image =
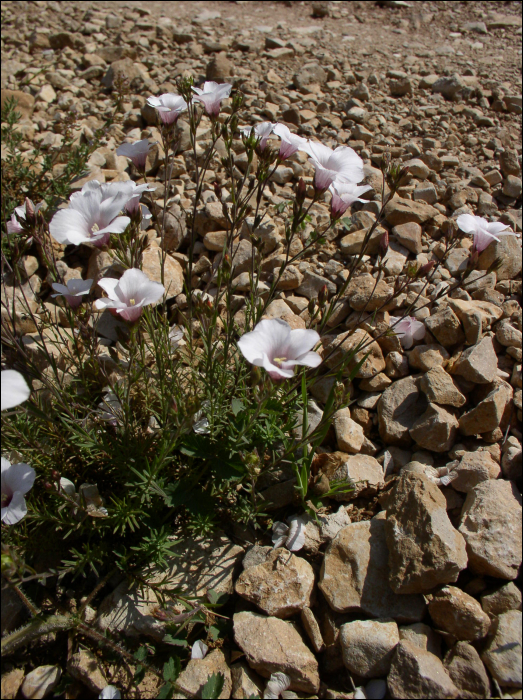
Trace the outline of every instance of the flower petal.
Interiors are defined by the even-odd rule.
[[[501,222],[489,222],[486,227],[486,230],[492,235],[499,235],[503,233],[510,233],[513,235],[515,235],[510,228],[510,226]]]
[[[110,300],[118,300],[115,290],[118,284],[119,284],[119,280],[111,278],[103,278],[98,281],[98,284],[107,294]]]
[[[75,209],[61,209],[54,215],[49,224],[49,232],[57,242],[65,245],[70,244],[78,245],[90,240],[90,230],[88,222],[81,212]]]
[[[3,370],[1,373],[1,410],[10,409],[22,403],[28,399],[30,395],[30,390],[23,376],[18,372],[14,370]]]
[[[19,463],[17,464],[11,464],[9,468],[2,472],[2,478],[3,486],[8,488],[12,493],[19,492],[23,494],[27,493],[33,486],[36,475],[35,469],[24,463]]]
[[[208,647],[203,641],[198,640],[192,645],[191,655],[191,659],[204,659],[208,651]]]
[[[456,218],[456,222],[459,228],[466,233],[474,233],[481,224],[482,223],[487,224],[486,220],[480,217],[476,217],[469,214],[463,214]]]
[[[320,340],[320,336],[316,331],[308,329],[296,329],[291,330],[288,345],[286,349],[285,357],[290,360],[295,360],[295,359],[311,350]]]
[[[285,546],[292,552],[301,550],[305,542],[305,529],[303,521],[297,516],[288,517],[289,525],[289,531]]]
[[[12,497],[9,505],[1,508],[1,520],[9,525],[13,525],[23,519],[27,513],[27,507],[24,496],[21,492],[15,492]]]

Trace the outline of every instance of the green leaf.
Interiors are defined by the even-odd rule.
[[[163,636],[162,642],[172,645],[177,646],[184,647],[184,648],[188,646],[187,640],[185,639],[176,638],[169,634],[167,634]]]
[[[245,407],[243,403],[240,399],[234,398],[232,401],[232,409],[234,416],[236,416],[242,411],[246,408]]]
[[[171,681],[175,681],[178,677],[181,671],[181,662],[178,656],[173,656],[164,664],[163,673],[163,677],[166,682]]]
[[[223,674],[220,673],[218,674],[215,673],[209,676],[205,684],[201,690],[201,698],[207,698],[211,700],[217,699],[220,695],[223,688],[225,679]]]
[[[341,219],[340,223],[346,228],[344,229],[349,229],[352,223],[352,221],[350,217],[346,217],[342,219]]]
[[[211,637],[213,641],[215,641],[219,638],[220,634],[220,630],[218,627],[214,626],[210,626],[208,630],[208,632]]]
[[[166,682],[160,689],[157,696],[155,696],[159,699],[164,699],[171,698],[174,688],[173,686],[170,682]]]
[[[146,646],[142,645],[138,649],[134,654],[134,658],[139,661],[144,661],[147,656],[148,651]]]
[[[224,605],[230,597],[228,593],[220,593],[213,589],[207,590],[207,597],[209,601],[212,605]]]

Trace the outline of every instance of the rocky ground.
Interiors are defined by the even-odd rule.
[[[233,638],[184,670],[178,682],[190,697],[214,670],[227,677],[221,697],[259,697],[271,672],[284,671],[299,696],[352,697],[350,676],[358,687],[373,679],[386,680],[388,698],[521,697],[521,439],[522,383],[521,241],[508,235],[481,254],[478,269],[484,272],[498,256],[503,263],[495,273],[474,272],[467,290],[427,305],[467,265],[472,239],[464,238],[420,298],[414,315],[426,324],[426,337],[406,352],[396,337],[379,338],[353,384],[354,404],[336,414],[331,435],[315,469],[328,480],[349,474],[358,487],[316,522],[308,522],[305,547],[296,554],[244,540],[239,532],[191,543],[172,564],[171,583],[201,594],[211,588],[236,595]],[[119,72],[130,81],[123,120],[89,159],[90,174],[76,183],[129,179],[128,161],[114,153],[124,139],[160,141],[155,112],[145,105],[146,97],[174,90],[179,75],[235,82],[246,94],[243,124],[282,120],[296,132],[332,146],[348,144],[365,160],[371,200],[354,208],[349,229],[338,228],[319,253],[307,257],[285,276],[267,314],[305,328],[308,303],[325,283],[331,293],[343,283],[345,270],[379,211],[381,155],[387,151],[410,166],[408,179],[386,210],[386,218],[335,320],[353,330],[373,286],[378,241],[384,228],[391,234],[385,276],[375,296],[386,300],[406,265],[441,258],[448,221],[465,212],[505,222],[521,233],[521,7],[515,2],[196,2],[39,2],[2,3],[2,96],[15,95],[22,115],[23,154],[38,144],[52,152],[62,141],[55,124],[67,111],[77,112],[80,138],[90,138],[112,108],[110,92]],[[170,193],[162,185],[164,155],[158,146],[147,163],[159,206],[168,197],[167,280],[174,302],[183,307],[182,283],[187,241],[178,214],[192,203],[194,163],[183,138]],[[123,582],[97,610],[99,627],[161,641],[165,624],[153,615],[157,601],[153,591],[129,591]],[[271,211],[263,232],[265,281],[279,267],[283,224],[275,206],[290,196],[299,176],[312,184],[313,167],[299,153],[276,171],[275,182],[263,193]],[[225,221],[211,183],[223,176],[218,157],[212,164],[197,221],[195,284],[206,286],[215,254],[222,249]],[[64,669],[40,667],[30,673],[30,662],[25,670],[13,669],[2,676],[2,697],[40,697],[34,689],[44,679],[49,693]],[[69,659],[67,670],[78,683],[75,698],[99,692],[107,683],[107,671],[90,652],[80,651]],[[87,249],[70,257],[57,250],[65,277],[107,277],[113,263],[109,252]],[[341,347],[345,353],[362,337],[377,336],[391,313],[397,315],[421,291],[417,281],[383,312],[360,328]],[[294,483],[288,475],[266,483],[265,498],[273,510],[291,505]],[[38,260],[25,258],[29,292],[49,305],[47,281],[38,277]],[[152,278],[159,278],[156,232],[151,229],[143,269]],[[245,239],[235,268],[240,293],[253,251]],[[310,419],[319,418],[329,386],[317,384]],[[328,205],[314,205],[312,226],[328,221]],[[155,697],[154,683],[148,678],[139,689],[140,697]],[[29,348],[35,325],[20,312]],[[210,131],[204,119],[198,137],[203,150]],[[109,340],[116,340],[114,324],[98,329]],[[128,681],[120,668],[112,681],[123,688]],[[368,697],[382,697],[379,683],[367,689]],[[440,481],[447,469],[456,477],[448,486]],[[238,147],[237,169],[246,166]]]

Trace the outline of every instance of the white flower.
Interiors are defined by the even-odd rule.
[[[7,524],[12,525],[24,518],[27,512],[27,508],[24,496],[32,487],[36,476],[35,470],[25,463],[13,464],[3,457],[1,459],[1,520]]]
[[[142,217],[141,222],[141,230],[145,230],[149,227],[151,218],[152,220],[152,215],[148,207],[144,204],[140,204]]]
[[[18,372],[14,370],[3,370],[1,373],[1,410],[10,409],[22,403],[28,399],[30,395],[30,389],[22,375]]]
[[[57,211],[49,225],[49,230],[52,236],[61,244],[72,244],[91,243],[98,247],[107,244],[110,238],[110,234],[122,234],[130,223],[130,217],[118,215],[132,197],[138,193],[126,182],[112,183],[106,186],[94,180],[85,184],[81,191],[71,195],[69,208]]]
[[[289,378],[293,376],[295,365],[302,365],[316,368],[322,361],[319,354],[310,350],[319,342],[320,338],[317,332],[312,330],[299,329],[291,330],[290,326],[285,321],[278,319],[266,319],[257,324],[254,330],[243,335],[238,342],[238,347],[248,362],[267,370],[272,379]]]
[[[7,222],[6,228],[8,234],[18,233],[22,231],[22,227],[19,222],[16,215],[20,218],[25,220],[26,216],[26,201],[22,206],[16,207],[11,217],[11,221]],[[35,215],[43,205],[43,201],[38,204],[33,206]]]
[[[107,294],[108,298],[98,299],[95,303],[96,309],[109,309],[114,315],[118,315],[125,320],[132,322],[136,321],[141,314],[144,306],[157,302],[165,292],[164,285],[152,281],[139,269],[134,268],[125,271],[120,280],[105,278],[101,279],[98,283]]]
[[[116,154],[120,156],[124,156],[130,159],[137,169],[144,169],[151,144],[149,143],[148,139],[144,139],[131,143],[124,143],[116,150]]]
[[[183,337],[183,331],[180,326],[174,325],[169,332],[169,338],[171,350],[175,350],[178,346]]]
[[[57,293],[50,296],[54,298],[60,296],[64,296],[69,305],[73,308],[77,308],[82,302],[82,296],[89,293],[94,280],[70,279],[66,285],[58,283],[53,283],[52,287]]]
[[[191,655],[191,659],[204,659],[208,651],[208,647],[205,643],[198,639],[192,646]]]
[[[147,191],[154,191],[156,188],[148,184],[137,185],[133,180],[109,183],[101,185],[103,199],[117,196],[121,192],[128,198],[124,208],[126,213],[131,214],[136,213],[140,207],[140,199],[142,194]]]
[[[363,165],[363,161],[352,148],[345,146],[339,146],[334,150],[318,142],[309,141],[304,149],[309,155],[315,167],[315,177],[314,184],[317,190],[324,191],[334,182],[351,182],[356,183],[361,181],[364,176]]]
[[[193,99],[196,102],[201,102],[204,106],[206,113],[211,117],[217,117],[220,110],[221,101],[226,98],[228,98],[232,89],[232,84],[227,83],[219,84],[213,81],[206,81],[202,88],[191,87],[196,94]]]
[[[263,695],[264,700],[271,699],[277,699],[281,697],[286,698],[297,697],[292,691],[288,694],[287,690],[290,686],[291,680],[289,676],[281,672],[276,672],[271,675]]]
[[[73,482],[66,478],[61,476],[60,481],[60,489],[69,496],[72,497],[76,492],[76,490]]]
[[[413,317],[407,316],[403,318],[399,317],[390,316],[390,326],[399,339],[403,348],[407,349],[411,348],[415,340],[421,340],[424,338],[426,331],[424,323],[419,321]]]
[[[166,93],[156,97],[152,96],[147,99],[147,104],[157,110],[160,120],[167,125],[175,123],[182,112],[188,109],[188,105],[183,98],[183,97],[175,93]]]
[[[510,228],[509,226],[500,222],[489,222],[485,219],[481,217],[468,214],[462,214],[455,220],[461,230],[473,236],[475,250],[481,252],[487,248],[490,243],[501,240],[497,236],[504,235],[509,235],[518,236]]]
[[[284,546],[292,552],[298,551],[304,546],[305,540],[305,527],[302,519],[297,516],[292,516],[288,518],[289,526],[280,521],[274,522],[272,540],[273,544],[273,548],[278,548]]]
[[[371,185],[363,185],[359,186],[351,182],[346,183],[342,182],[335,182],[330,185],[329,189],[332,193],[331,206],[331,214],[333,218],[339,217],[355,202],[366,202],[359,196],[372,189]]]
[[[121,698],[120,692],[115,686],[109,685],[103,689],[99,695],[99,698],[105,700],[116,700]]]
[[[259,146],[262,151],[265,149],[269,136],[273,133],[276,124],[271,122],[263,122],[258,124],[253,127],[246,127],[240,130],[242,134],[246,137],[250,136],[253,130],[256,137],[259,141]]]
[[[273,133],[280,137],[281,143],[279,154],[280,159],[284,160],[294,154],[299,150],[306,151],[308,140],[305,138],[292,133],[285,124],[276,123],[273,129]]]

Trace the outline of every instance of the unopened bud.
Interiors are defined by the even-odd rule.
[[[389,245],[389,234],[387,230],[385,230],[380,239],[379,243],[380,251],[383,257],[386,253],[387,253]]]
[[[43,488],[47,490],[51,490],[53,487],[53,486],[49,481],[45,481],[43,484]]]
[[[382,157],[380,167],[382,171],[383,172],[384,172],[389,168],[391,159],[390,152],[387,151],[382,154]]]
[[[318,294],[318,302],[320,306],[324,306],[326,302],[328,299],[328,290],[327,285],[323,285]]]
[[[217,181],[216,180],[213,184],[214,192],[218,200],[221,201],[222,197],[222,189],[221,184]]]
[[[262,375],[261,370],[258,366],[253,366],[251,370],[250,380],[249,383],[251,387],[253,387],[257,386],[261,383],[262,379]]]
[[[301,179],[300,177],[297,188],[296,193],[296,200],[299,204],[303,204],[306,194],[306,184],[302,177]]]
[[[231,258],[229,254],[230,253],[225,253],[224,257],[223,258],[223,266],[226,271],[230,271],[231,269]]]
[[[309,314],[312,314],[314,312],[315,306],[316,305],[314,299],[311,299],[308,304],[308,310]]]
[[[61,475],[60,474],[57,470],[52,470],[51,473],[51,477],[54,481],[58,481],[59,480]]]
[[[429,262],[421,266],[418,271],[418,277],[422,277],[428,275],[434,267],[436,263],[434,262],[436,261],[429,261]]]
[[[35,220],[35,208],[33,203],[30,199],[26,197],[25,202],[25,217],[28,222],[32,224]]]

